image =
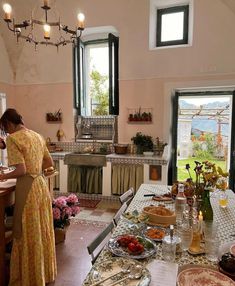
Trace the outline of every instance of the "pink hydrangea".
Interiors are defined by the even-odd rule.
[[[66,200],[64,197],[58,197],[55,201],[54,203],[56,207],[61,208],[61,209],[67,205]]]
[[[74,194],[70,194],[67,198],[67,203],[74,204],[78,202],[78,199],[76,195]]]
[[[59,208],[55,207],[53,209],[53,217],[55,220],[59,220],[61,217],[61,210]]]
[[[72,211],[70,207],[64,207],[62,211],[62,218],[68,217],[68,218],[72,215]]]
[[[72,215],[74,216],[80,212],[80,210],[79,206],[71,206]]]

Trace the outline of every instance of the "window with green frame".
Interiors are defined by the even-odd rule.
[[[77,110],[78,115],[94,116],[95,115],[119,115],[119,82],[118,75],[119,71],[118,62],[118,58],[119,38],[110,33],[107,39],[102,39],[84,42],[79,39],[73,49],[73,59],[74,67],[73,65],[74,82],[74,106]]]

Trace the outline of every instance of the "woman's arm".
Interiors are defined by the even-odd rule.
[[[0,181],[3,180],[14,178],[17,178],[22,176],[26,174],[26,168],[24,163],[19,163],[21,164],[18,164],[11,167],[16,167],[14,168],[16,169],[11,172],[4,174],[0,173]]]
[[[49,155],[45,156],[44,156],[42,164],[42,170],[44,170],[50,167],[53,167],[54,166],[54,162],[51,156]]]

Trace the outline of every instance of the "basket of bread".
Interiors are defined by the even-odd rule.
[[[150,224],[157,225],[157,224],[166,225],[175,224],[176,222],[176,217],[175,213],[171,210],[162,205],[163,206],[150,206],[152,205],[143,208],[143,213],[147,215],[148,215],[149,219],[148,223]]]

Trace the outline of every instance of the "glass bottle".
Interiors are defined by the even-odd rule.
[[[184,193],[184,185],[182,184],[178,184],[178,193],[175,199],[175,208],[176,220],[177,224],[183,223],[182,222],[183,218],[183,214],[187,204],[187,199]]]
[[[175,236],[174,238],[174,226],[172,225],[170,225],[170,235],[168,235],[163,238],[162,245],[162,255],[164,260],[167,261],[173,262],[175,261],[176,251],[176,246],[177,240]]]
[[[213,210],[210,201],[210,189],[206,188],[205,188],[202,195],[202,202],[200,210],[202,213],[204,222],[205,221],[212,221],[213,219]]]

